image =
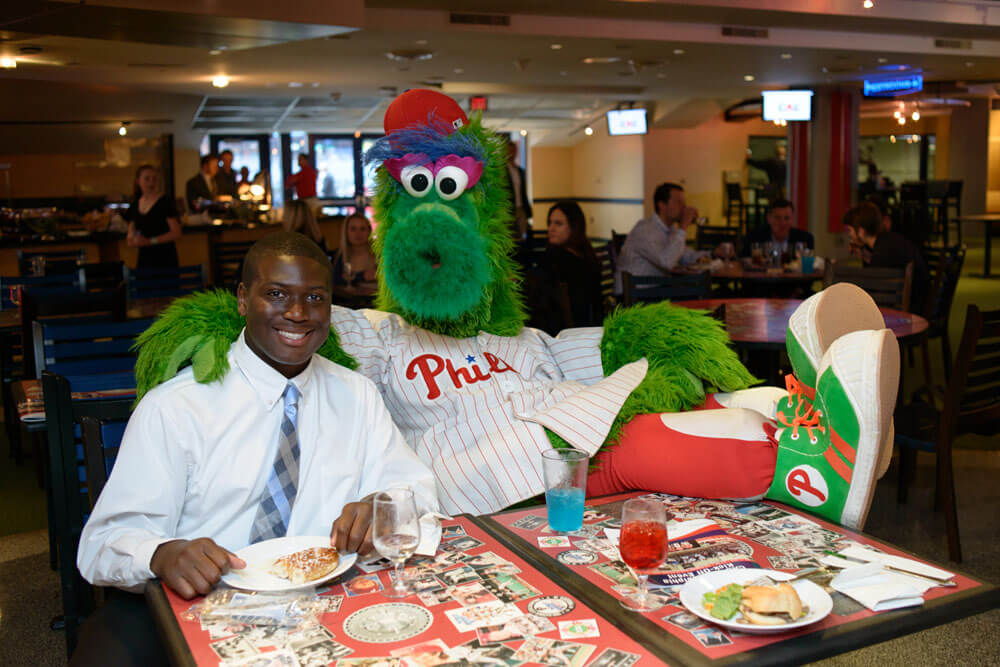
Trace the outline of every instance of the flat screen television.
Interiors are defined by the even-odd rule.
[[[814,93],[810,90],[781,90],[779,91],[763,91],[763,97],[762,112],[764,121],[811,121],[811,99]]]
[[[607,112],[608,131],[611,136],[624,135],[647,134],[646,110],[642,108],[613,110]]]

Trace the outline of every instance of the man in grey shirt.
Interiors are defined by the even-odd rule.
[[[710,255],[710,251],[696,251],[686,246],[687,227],[696,220],[698,213],[696,208],[686,206],[684,189],[678,184],[667,182],[658,186],[653,194],[655,214],[639,221],[632,229],[625,240],[617,266],[615,278],[615,294],[622,294],[622,272],[628,272],[636,276],[665,276],[677,265],[685,266],[696,262],[703,257]]]

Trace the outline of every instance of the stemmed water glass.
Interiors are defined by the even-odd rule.
[[[407,587],[403,577],[403,566],[406,561],[415,551],[419,543],[420,533],[419,519],[413,493],[410,488],[394,488],[376,494],[374,498],[373,543],[379,554],[388,559],[394,566],[394,586],[385,590],[383,595],[393,598],[401,598],[409,595],[413,592]]]
[[[625,598],[620,601],[623,607],[633,611],[644,612],[653,611],[664,606],[666,599],[662,596],[648,592],[647,580],[649,573],[664,562],[668,553],[667,521],[664,505],[657,500],[638,498],[625,501],[622,512],[622,524],[619,542],[619,550],[623,560],[635,573],[638,585],[634,592],[629,591]]]

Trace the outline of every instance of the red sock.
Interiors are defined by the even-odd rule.
[[[637,490],[706,498],[760,498],[770,486],[774,473],[777,449],[768,420],[758,413],[744,409],[724,409],[668,414],[638,415],[625,426],[619,444],[599,452],[595,458],[596,467],[588,476],[587,496],[595,496]]]

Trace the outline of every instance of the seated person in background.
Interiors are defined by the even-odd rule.
[[[585,216],[579,205],[573,201],[560,201],[553,205],[548,212],[548,244],[539,264],[537,279],[541,291],[549,295],[538,307],[546,309],[546,313],[532,313],[541,317],[537,325],[545,331],[558,333],[563,328],[601,325],[603,318],[601,299],[601,267],[593,248],[587,237]],[[563,322],[559,299],[560,283],[567,283],[572,322]]]
[[[753,244],[776,243],[780,248],[783,256],[794,258],[794,252],[797,243],[803,243],[809,250],[814,248],[813,234],[795,227],[793,218],[794,208],[792,202],[784,199],[776,199],[770,203],[767,212],[768,227],[759,227],[749,232],[743,242],[743,255],[750,256]]]
[[[869,267],[892,268],[905,268],[908,264],[913,263],[910,305],[910,312],[924,313],[930,282],[929,272],[925,260],[917,248],[906,238],[899,233],[884,229],[884,214],[873,202],[864,202],[846,212],[843,221],[848,232],[851,253],[860,256],[864,265]]]
[[[239,172],[238,188],[244,185],[248,186],[254,183],[250,178],[249,172],[249,168],[246,166],[242,166]]]
[[[206,208],[205,203],[211,203],[218,195],[215,178],[218,168],[218,158],[212,154],[201,156],[200,172],[187,181],[185,191],[188,209],[192,213],[199,212]]]
[[[195,381],[191,367],[144,395],[130,419],[114,469],[81,535],[77,563],[84,578],[96,585],[140,591],[147,581],[157,576],[185,599],[208,593],[228,570],[246,566],[233,552],[255,542],[285,536],[330,534],[330,543],[340,551],[366,553],[371,547],[372,495],[394,486],[411,486],[421,512],[438,508],[432,472],[409,448],[391,418],[374,384],[363,376],[314,354],[330,334],[331,268],[326,254],[303,235],[277,231],[261,239],[248,251],[238,295],[239,313],[246,318],[246,327],[228,351],[229,370],[221,381],[205,384]],[[159,646],[142,598],[121,593],[85,622],[75,660],[88,664],[134,664],[135,651]],[[147,615],[150,637],[137,638],[135,615]],[[125,620],[127,632],[116,623]]]
[[[333,285],[339,287],[356,286],[360,283],[373,283],[376,279],[377,260],[371,246],[372,224],[361,212],[356,212],[346,218],[342,226],[340,244],[333,258]],[[374,291],[370,285],[367,291]]]
[[[219,195],[233,197],[238,196],[238,190],[237,173],[232,169],[233,157],[233,152],[227,149],[219,155],[220,165],[215,177],[216,187]]]
[[[305,235],[318,245],[323,251],[327,252],[326,242],[312,209],[302,200],[292,200],[285,205],[282,218],[282,228],[287,232],[297,232]]]
[[[686,206],[684,189],[679,185],[667,182],[658,186],[653,195],[655,214],[637,222],[625,240],[618,263],[615,278],[615,293],[622,293],[622,271],[639,276],[665,276],[677,266],[690,265],[710,255],[709,251],[696,251],[686,246],[688,226],[697,219],[698,213],[696,208]]]

